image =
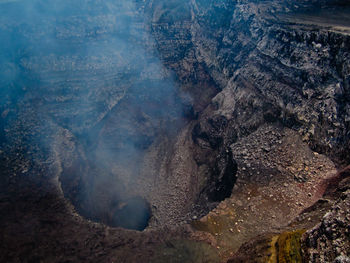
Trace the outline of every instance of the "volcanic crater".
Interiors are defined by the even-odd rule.
[[[348,17],[349,5],[347,1],[277,1],[139,0],[128,0],[28,1],[0,1],[0,38],[4,40],[0,47],[0,96],[0,166],[2,174],[0,184],[1,262],[141,262],[186,262],[347,262],[350,257],[349,222],[350,188],[349,174],[350,120],[350,42]]]

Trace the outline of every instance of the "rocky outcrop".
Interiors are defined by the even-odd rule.
[[[271,233],[259,236],[242,245],[238,251],[228,262],[346,262],[349,256],[348,252],[349,236],[348,237],[349,227],[348,220],[349,214],[348,210],[349,166],[330,178],[327,179],[328,186],[323,195],[316,203],[306,209],[290,223],[287,228],[290,232],[284,232],[278,235]]]
[[[337,197],[331,209],[324,215],[319,224],[305,233],[303,241],[304,248],[303,250],[305,262],[346,262],[349,258],[349,247],[350,243],[349,234],[349,213],[348,209],[349,205],[349,186],[350,178],[349,167],[340,172],[335,180],[328,189],[325,196],[326,199],[332,197]]]

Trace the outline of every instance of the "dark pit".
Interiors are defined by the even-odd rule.
[[[210,164],[208,171],[209,177],[201,191],[195,191],[199,188],[196,182],[187,185],[188,192],[178,191],[187,182],[191,180],[192,174],[188,170],[180,178],[175,188],[171,177],[166,180],[155,172],[151,185],[147,183],[149,175],[136,168],[144,166],[139,163],[145,156],[136,159],[134,155],[127,155],[127,160],[118,158],[113,155],[103,163],[97,158],[84,159],[77,154],[74,161],[65,164],[60,175],[61,186],[65,196],[72,203],[79,214],[88,219],[110,226],[141,231],[150,226],[155,227],[167,225],[180,224],[189,220],[194,216],[202,216],[209,212],[219,202],[230,196],[236,180],[237,165],[233,159],[231,150],[225,149]],[[180,211],[173,216],[173,210]]]
[[[111,226],[142,231],[148,226],[148,223],[151,216],[151,212],[150,207],[147,201],[140,197],[134,197],[127,200],[118,203],[118,205],[112,210],[112,214],[110,224]]]

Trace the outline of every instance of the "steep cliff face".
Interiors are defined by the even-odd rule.
[[[74,3],[35,1],[29,4],[21,1],[2,2],[0,34],[6,41],[0,51],[4,62],[1,67],[1,164],[5,175],[1,182],[2,196],[2,211],[9,211],[14,204],[17,212],[2,217],[6,227],[4,258],[20,261],[27,257],[53,262],[66,257],[74,261],[81,257],[92,261],[118,259],[138,262],[138,255],[144,255],[145,260],[183,262],[187,261],[201,262],[203,250],[211,262],[244,259],[247,255],[233,256],[242,244],[258,254],[255,237],[259,235],[274,235],[283,230],[295,230],[289,224],[305,209],[322,197],[329,177],[335,174],[337,168],[349,163],[350,129],[350,35],[347,3],[340,1],[205,1],[160,0],[138,1],[80,1]],[[336,245],[323,240],[327,223],[337,229],[337,210],[332,207],[319,228],[306,232],[304,257],[312,261],[312,256],[324,262],[346,254],[342,248],[328,251],[325,244]],[[63,254],[56,258],[49,257],[31,235],[20,244],[15,243],[22,236],[14,230],[22,221],[14,221],[20,214],[29,216],[28,229],[43,230],[50,251]],[[312,228],[331,206],[327,206],[302,229]],[[81,251],[72,256],[61,249],[67,246]],[[147,231],[140,233],[111,228],[104,225]],[[346,236],[341,235],[336,246],[346,247]],[[50,216],[54,217],[49,223],[34,219]],[[69,235],[73,230],[79,241],[76,245]],[[21,255],[9,250],[23,246]],[[65,230],[59,233],[55,224],[63,224]],[[339,200],[339,206],[346,206],[347,198]],[[89,231],[99,238],[91,242]],[[59,247],[51,242],[59,238]],[[314,247],[322,251],[315,256]],[[12,202],[11,197],[24,195]],[[22,209],[28,201],[29,209]],[[86,219],[104,224],[94,224]]]
[[[227,29],[223,28],[222,36],[211,37],[209,41],[198,40],[198,53],[207,59],[208,68],[212,68],[212,76],[223,90],[211,102],[216,115],[228,119],[228,128],[230,132],[234,131],[238,137],[249,133],[262,123],[278,121],[291,128],[298,129],[305,141],[308,141],[312,148],[331,156],[349,162],[347,157],[349,114],[348,106],[349,94],[349,64],[348,35],[314,26],[305,26],[286,19],[287,14],[278,14],[277,18],[269,16],[273,10],[265,9],[269,5],[265,3],[261,5],[250,3],[236,5],[232,12],[231,26]],[[197,35],[207,36],[211,25],[206,25],[197,30]],[[210,53],[202,46],[210,42]],[[299,15],[298,11],[293,11],[295,16]],[[232,141],[235,137],[230,135]],[[259,13],[266,14],[262,17]],[[230,124],[231,119],[234,124]]]

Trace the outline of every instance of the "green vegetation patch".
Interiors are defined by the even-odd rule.
[[[275,242],[273,249],[274,250],[270,259],[269,262],[274,263],[274,262],[283,263],[301,263],[302,261],[301,238],[305,230],[297,230],[289,232],[284,232],[272,240]]]

